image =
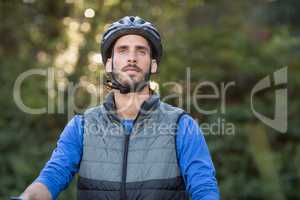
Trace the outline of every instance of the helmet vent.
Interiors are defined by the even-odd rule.
[[[130,21],[133,23],[135,21],[135,17],[134,16],[130,16]]]

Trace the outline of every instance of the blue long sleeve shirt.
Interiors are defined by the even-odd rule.
[[[179,121],[176,138],[176,147],[181,173],[186,184],[186,190],[191,196],[193,200],[219,200],[219,192],[215,175],[215,171],[208,148],[203,135],[196,121],[195,121],[188,115],[183,115]],[[74,176],[79,170],[80,162],[83,149],[83,140],[82,117],[79,115],[75,115],[69,122],[62,132],[55,148],[50,159],[40,173],[35,182],[39,182],[45,185],[52,195],[52,199],[56,199],[60,192],[66,188],[72,180]],[[123,120],[122,122],[128,133],[130,134],[133,124],[133,120]]]

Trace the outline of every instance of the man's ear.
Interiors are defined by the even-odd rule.
[[[157,73],[157,69],[158,67],[156,59],[152,59],[151,63],[152,61],[151,66],[151,73],[153,74]]]
[[[105,65],[105,69],[106,73],[111,73],[112,71],[112,59],[110,58],[108,58]]]

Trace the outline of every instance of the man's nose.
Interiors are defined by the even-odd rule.
[[[128,58],[127,62],[128,60],[128,63],[136,63],[137,62],[136,53],[134,51],[130,51],[132,52],[129,52]]]

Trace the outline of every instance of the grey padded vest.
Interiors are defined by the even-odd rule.
[[[135,120],[131,134],[126,134],[125,130],[119,118],[116,113],[114,98],[112,92],[108,94],[104,103],[98,107],[91,108],[84,113],[84,122],[83,153],[79,171],[78,190],[78,200],[85,200],[161,200],[170,199],[175,200],[188,199],[184,182],[180,174],[176,152],[176,135],[177,121],[184,112],[182,109],[176,108],[160,101],[158,95],[154,94],[142,104],[140,112]]]

